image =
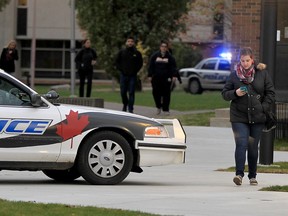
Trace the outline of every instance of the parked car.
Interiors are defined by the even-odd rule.
[[[182,82],[182,86],[184,90],[193,94],[201,94],[205,90],[222,90],[226,81],[230,74],[231,67],[231,63],[229,59],[222,58],[218,57],[214,57],[212,58],[208,58],[204,59],[198,63],[195,67],[191,68],[184,68],[179,71],[181,78]]]
[[[0,69],[0,170],[24,170],[35,171],[39,170],[49,177],[57,181],[66,182],[72,181],[81,176],[91,184],[117,184],[124,180],[130,172],[142,172],[142,167],[173,164],[180,164],[185,162],[186,136],[180,122],[176,119],[154,119],[130,113],[99,108],[62,104],[57,103],[58,94],[53,90],[42,96],[12,76]]]

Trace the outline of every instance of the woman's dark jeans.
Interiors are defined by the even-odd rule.
[[[264,124],[256,124],[236,123],[232,123],[232,128],[236,145],[235,152],[236,174],[237,175],[244,176],[245,163],[246,159],[246,151],[248,151],[247,157],[248,161],[248,177],[249,179],[254,178],[256,178],[257,169],[258,153],[258,146],[262,133],[263,127],[264,129]]]

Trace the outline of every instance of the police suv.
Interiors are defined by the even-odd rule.
[[[126,178],[130,172],[142,172],[141,167],[185,163],[186,136],[180,122],[176,119],[152,119],[142,116],[119,111],[57,103],[58,94],[53,90],[42,96],[12,76],[0,69],[0,170],[17,170],[42,171],[46,175],[56,181],[67,182],[73,181],[81,176],[90,184],[118,184]]]

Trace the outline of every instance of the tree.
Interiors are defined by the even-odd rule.
[[[116,54],[125,42],[127,36],[133,36],[136,40],[141,41],[144,48],[149,48],[149,52],[155,51],[158,47],[161,39],[173,39],[179,30],[184,30],[185,28],[184,20],[181,18],[183,14],[187,13],[190,0],[159,0],[155,1],[139,0],[76,0],[76,6],[79,24],[84,30],[86,30],[93,44],[95,44],[99,58],[99,65],[103,68],[110,74],[115,75],[114,60]]]
[[[2,9],[11,1],[9,0],[0,0],[0,11],[2,11]]]

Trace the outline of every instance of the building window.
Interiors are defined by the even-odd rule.
[[[70,54],[70,41],[52,40],[37,40],[36,42],[35,77],[42,78],[70,78],[70,69],[71,65]],[[31,40],[21,40],[21,64],[22,72],[30,72]],[[81,48],[81,43],[77,42],[76,47],[77,49]]]
[[[27,8],[17,8],[17,35],[27,35]]]

